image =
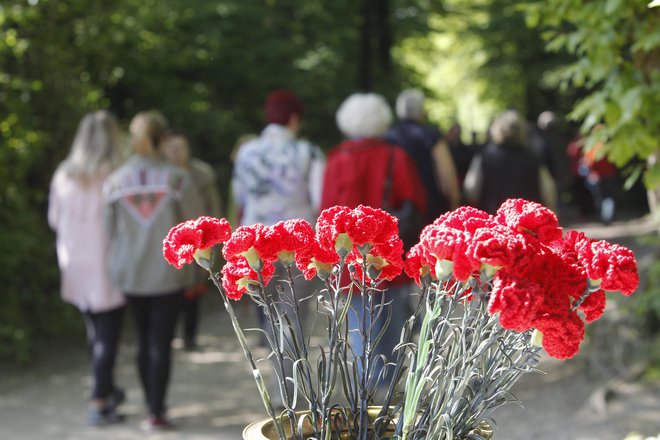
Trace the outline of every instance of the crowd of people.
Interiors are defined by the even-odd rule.
[[[148,414],[144,423],[147,429],[171,429],[174,425],[167,414],[166,398],[172,360],[172,344],[180,314],[184,319],[183,340],[187,349],[195,350],[200,298],[209,290],[207,275],[197,268],[177,270],[162,258],[162,240],[174,224],[202,215],[229,216],[221,206],[213,167],[191,156],[187,135],[170,128],[164,115],[154,111],[137,113],[129,124],[132,154],[125,159],[116,119],[105,110],[86,115],[80,123],[68,157],[57,167],[51,183],[48,218],[56,234],[62,298],[79,309],[86,323],[93,381],[87,413],[88,424],[99,426],[124,420],[118,408],[126,395],[114,382],[113,372],[125,306],[129,309],[135,325],[137,342],[136,365]],[[371,93],[356,93],[346,98],[336,112],[336,123],[345,140],[325,154],[322,149],[298,135],[305,114],[302,101],[292,90],[277,90],[268,95],[264,108],[266,126],[259,135],[242,138],[235,149],[230,195],[237,225],[268,224],[299,217],[313,223],[321,210],[337,205],[354,208],[361,204],[384,209],[399,218],[400,235],[406,248],[413,244],[422,227],[460,204],[470,204],[492,213],[509,197],[521,197],[558,209],[560,194],[581,177],[598,193],[605,221],[610,221],[615,206],[593,175],[604,171],[604,163],[575,151],[576,140],[568,149],[550,135],[557,116],[547,112],[540,116],[538,129],[533,130],[519,113],[509,109],[493,119],[485,145],[463,144],[460,125],[455,124],[445,135],[426,121],[422,91],[404,90],[395,102],[395,116],[384,97]],[[387,285],[386,298],[394,304],[389,326],[376,351],[386,356],[390,355],[409,311],[406,304],[411,282],[401,276]],[[355,313],[348,313],[351,328],[369,328],[378,334],[385,322],[363,323]],[[299,292],[310,292],[317,287],[300,278]],[[362,355],[359,337],[353,347],[356,356]],[[357,308],[362,298],[351,298]]]

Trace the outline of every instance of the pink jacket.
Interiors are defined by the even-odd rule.
[[[61,295],[64,300],[76,306],[83,312],[89,311],[95,313],[111,310],[123,305],[125,301],[124,295],[110,284],[106,267],[106,258],[108,241],[103,219],[104,207],[102,195],[103,177],[85,186],[68,176],[59,167],[51,182],[48,212],[49,224],[57,234],[57,254],[61,275]]]

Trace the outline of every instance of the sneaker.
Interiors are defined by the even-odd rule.
[[[114,409],[110,409],[106,407],[102,409],[100,409],[94,405],[90,405],[88,408],[87,417],[88,424],[91,426],[102,426],[124,422],[125,416],[122,414],[117,413]]]
[[[120,388],[114,388],[110,395],[106,399],[105,404],[107,410],[113,411],[126,400],[126,396],[125,391]]]
[[[149,416],[149,418],[143,422],[143,429],[144,429],[150,432],[159,431],[163,431],[172,430],[176,429],[176,426],[171,420],[164,416]]]

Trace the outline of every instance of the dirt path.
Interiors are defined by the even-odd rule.
[[[203,320],[201,341],[205,351],[198,353],[175,352],[175,362],[169,399],[171,416],[177,420],[180,429],[170,433],[147,434],[139,428],[144,415],[141,392],[136,377],[129,334],[125,334],[117,370],[118,382],[128,390],[128,403],[123,408],[129,419],[124,424],[105,428],[92,428],[85,425],[85,398],[88,386],[87,361],[82,350],[66,353],[66,358],[12,377],[0,379],[0,440],[77,439],[145,439],[238,440],[245,425],[264,414],[248,369],[231,332],[229,323],[215,297],[207,297],[204,304],[207,310]],[[525,405],[524,409],[513,405],[499,409],[494,416],[497,423],[495,440],[622,440],[629,432],[636,431],[648,436],[660,434],[660,382],[642,383],[631,380],[622,382],[615,387],[606,387],[610,378],[597,374],[585,358],[560,362],[545,359],[539,367],[548,374],[532,374],[524,378],[513,391]],[[624,227],[618,234],[610,228],[604,231],[616,238],[629,233]],[[245,323],[250,321],[245,308],[239,307]],[[641,249],[639,257],[648,258],[649,249]]]

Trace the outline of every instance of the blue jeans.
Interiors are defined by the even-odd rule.
[[[372,366],[370,375],[371,379],[369,386],[388,387],[395,369],[390,365],[383,377],[380,377],[384,364],[378,356],[383,355],[387,358],[387,362],[392,362],[397,354],[392,352],[400,340],[401,332],[407,319],[412,315],[409,299],[412,290],[410,284],[405,284],[391,287],[384,292],[385,298],[385,303],[392,302],[383,308],[382,313],[377,313],[382,300],[379,293],[374,294],[373,301],[375,311],[375,319],[371,328],[371,337],[373,342],[386,324],[389,308],[391,312],[391,320],[383,336],[376,346],[372,348]],[[348,313],[349,331],[349,342],[356,358],[364,356],[364,348],[361,333],[369,328],[370,318],[367,311],[366,318],[366,326],[362,322],[362,309],[363,297],[356,295],[351,298],[351,308]],[[359,365],[361,371],[363,365]],[[380,378],[378,383],[374,382]],[[369,301],[365,296],[364,300]]]

